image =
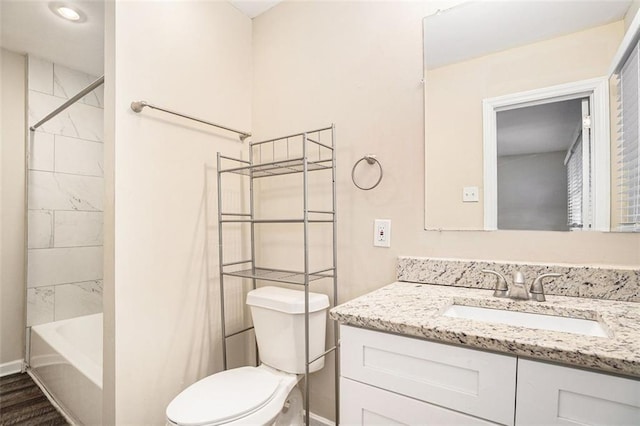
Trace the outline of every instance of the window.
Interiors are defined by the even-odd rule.
[[[625,62],[619,74],[619,102],[618,106],[620,113],[618,156],[618,164],[620,207],[621,213],[619,231],[640,232],[640,175],[639,146],[640,124],[639,116],[640,112],[639,105],[640,42],[636,44],[631,53]]]
[[[581,112],[580,123],[574,133],[573,142],[567,152],[564,163],[567,170],[567,224],[571,230],[583,230],[592,228],[592,186],[591,165],[592,161],[591,128],[591,116],[589,97],[579,100]]]
[[[568,157],[565,163],[567,170],[567,180],[568,192],[567,196],[568,226],[572,229],[580,228],[584,227],[583,220],[583,148],[581,138],[569,151]]]

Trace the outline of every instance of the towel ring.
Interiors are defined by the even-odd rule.
[[[368,154],[363,157],[357,161],[354,165],[352,169],[351,177],[353,182],[356,187],[362,190],[370,190],[378,186],[381,181],[383,177],[383,170],[380,162],[376,158],[375,154]],[[369,187],[363,187],[358,184],[355,179],[355,171],[357,167],[361,162],[366,160],[369,165],[377,164],[379,169],[379,177],[375,184]]]

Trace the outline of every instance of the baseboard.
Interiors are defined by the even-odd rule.
[[[0,364],[0,377],[2,377],[13,374],[22,372],[24,361],[22,360],[16,360],[6,363]]]
[[[310,412],[309,418],[310,416],[310,425],[308,426],[335,426],[334,422],[330,420],[313,413],[314,412]]]

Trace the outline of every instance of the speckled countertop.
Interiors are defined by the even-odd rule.
[[[516,355],[633,376],[640,377],[640,303],[549,295],[546,302],[520,301],[493,297],[491,290],[465,288],[405,282],[396,282],[336,307],[330,311],[330,317],[342,323],[365,328]],[[542,330],[442,316],[442,312],[453,304],[512,310],[598,320],[607,330],[609,337],[594,337],[562,332]]]

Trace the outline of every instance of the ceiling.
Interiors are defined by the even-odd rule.
[[[564,35],[613,22],[623,19],[632,2],[631,0],[595,0],[513,1],[470,1],[429,16],[424,19],[424,32],[425,66],[431,69],[515,47]]]
[[[265,12],[273,7],[283,0],[229,0],[231,4],[250,18],[254,19],[253,18]]]
[[[602,0],[584,1],[566,0],[562,1],[497,1],[467,2],[425,19],[425,59],[431,67],[512,47],[523,43],[535,41],[622,19],[632,0]],[[104,67],[104,9],[102,0],[65,0],[81,9],[87,17],[86,22],[74,23],[58,18],[49,10],[49,2],[38,0],[0,0],[0,46],[21,53],[29,53],[95,75],[102,75]],[[231,4],[252,19],[274,6],[282,0],[230,0]],[[491,19],[492,25],[481,28],[476,24],[484,19]],[[466,29],[453,33],[446,30],[453,27]],[[562,16],[551,21],[548,16]]]
[[[576,135],[577,128],[582,125],[582,114],[581,99],[569,100],[497,112],[497,138],[498,156],[502,156],[562,151],[566,151],[572,144]]]
[[[73,5],[80,9],[86,16],[86,21],[78,23],[70,22],[56,16],[49,8],[49,2],[36,0],[32,1],[18,0],[0,0],[0,46],[7,49],[24,54],[28,53],[97,76],[102,75],[104,67],[104,3],[100,1],[87,1],[69,0],[64,2]]]
[[[0,46],[9,50],[24,54],[29,54],[49,60],[62,65],[98,76],[104,74],[104,0],[65,0],[64,3],[76,6],[87,16],[85,22],[75,23],[64,20],[54,15],[49,8],[50,1],[34,0],[0,0]],[[276,5],[282,0],[230,0],[232,5],[250,18],[255,17]]]

